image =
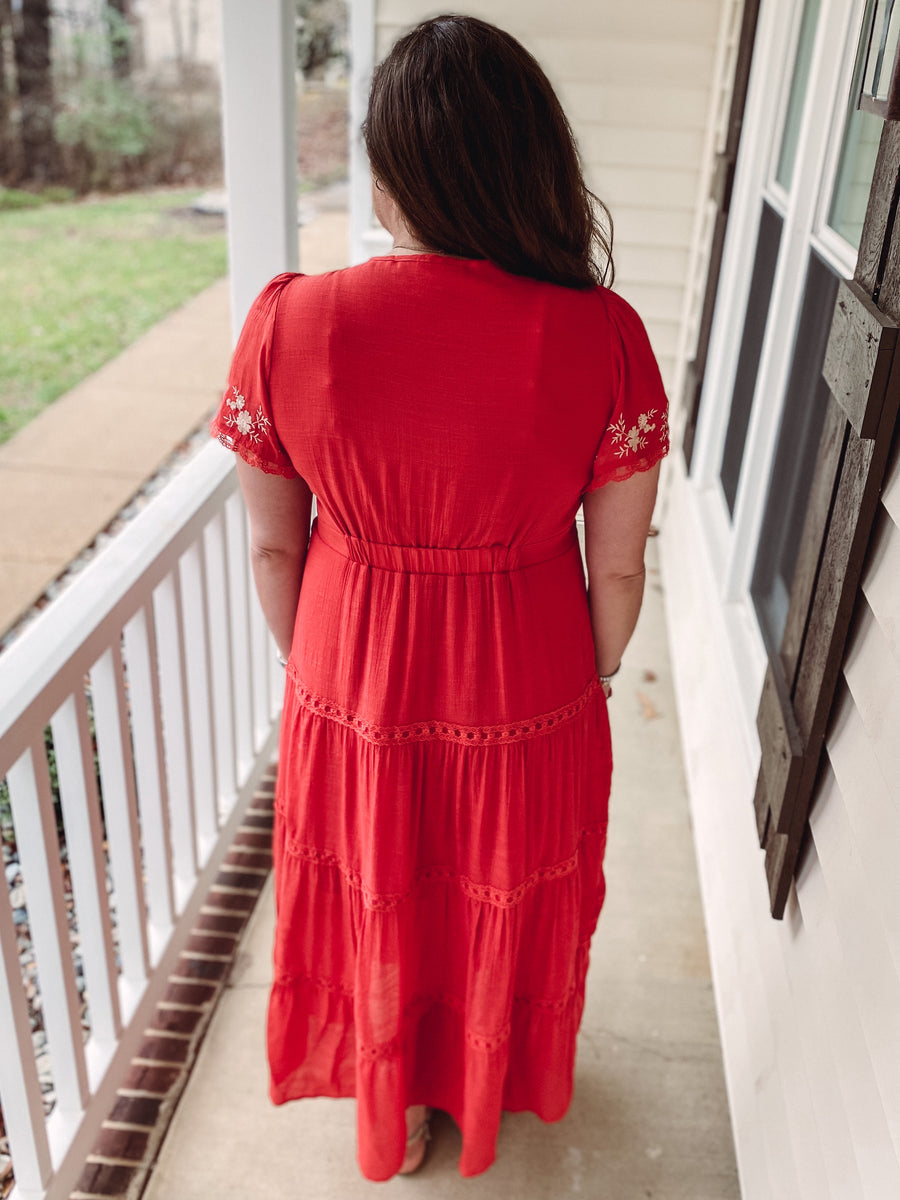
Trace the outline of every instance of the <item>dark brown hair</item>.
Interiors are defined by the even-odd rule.
[[[512,35],[473,17],[447,15],[425,21],[399,40],[374,74],[363,132],[374,176],[398,205],[412,233],[430,250],[461,257],[485,259],[512,273],[580,289],[612,281],[612,223],[607,209],[585,185],[573,133],[551,84],[533,56]]]

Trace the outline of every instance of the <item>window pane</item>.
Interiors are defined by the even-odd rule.
[[[835,189],[829,214],[829,224],[832,229],[858,250],[872,180],[879,142],[884,122],[874,114],[854,109],[846,126]]]
[[[871,25],[873,32],[868,48],[865,83],[865,94],[884,102],[889,100],[893,64],[896,58],[900,25],[895,8],[895,0],[878,0]],[[873,0],[869,0],[867,9],[871,10]]]
[[[776,174],[776,179],[786,191],[790,191],[792,183],[804,107],[820,8],[820,0],[806,0],[803,13],[783,135]]]
[[[752,582],[751,591],[763,637],[770,653],[778,652],[785,627],[790,593],[829,393],[821,372],[838,286],[838,275],[813,251],[809,258],[803,299],[775,455]]]
[[[881,118],[872,113],[859,110],[856,105],[867,48],[867,40],[863,35],[858,51],[848,105],[836,179],[828,219],[829,226],[858,250],[879,142],[884,123]]]
[[[778,255],[783,220],[770,205],[763,203],[754,263],[722,461],[720,475],[729,510],[733,516],[744,450],[744,445],[748,428]]]

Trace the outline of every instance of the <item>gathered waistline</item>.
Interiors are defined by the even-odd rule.
[[[415,547],[370,541],[345,533],[328,514],[320,510],[314,523],[313,534],[333,551],[359,564],[385,570],[415,574],[459,575],[510,572],[551,561],[569,552],[578,545],[577,532],[574,524],[560,534],[544,540],[507,546],[497,545],[474,547]]]

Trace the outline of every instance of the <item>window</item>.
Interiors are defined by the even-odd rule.
[[[820,0],[806,0],[803,13],[788,103],[787,112],[775,178],[787,193],[791,190],[797,154],[801,124],[805,105],[816,31],[819,17]]]
[[[770,204],[763,203],[746,313],[720,473],[722,485],[729,511],[733,517],[746,437],[757,381],[759,363],[766,327],[780,244],[783,220]]]
[[[778,653],[786,621],[791,584],[796,563],[807,502],[829,394],[821,372],[838,284],[838,274],[815,252],[810,253],[802,305],[763,520],[750,592],[768,653]]]
[[[821,372],[830,319],[840,281],[851,275],[861,233],[879,133],[879,120],[856,112],[858,37],[865,0],[763,0],[753,53],[756,66],[748,91],[721,263],[721,280],[710,330],[690,472],[712,570],[719,583],[725,629],[748,731],[753,730],[769,654],[781,644],[827,401]]]
[[[782,408],[782,413],[750,589],[763,640],[769,654],[778,652],[785,626],[791,587],[829,392],[821,374],[840,274],[835,264],[814,249],[809,252],[802,300]],[[861,43],[857,52],[844,119],[834,183],[826,207],[826,226],[858,251],[882,125],[880,117],[858,110],[855,102],[865,58],[865,45]],[[778,167],[797,150],[786,156],[785,148],[795,136],[790,133],[791,103]],[[808,2],[804,11],[804,25],[813,6]],[[803,55],[803,33],[797,63]]]
[[[733,518],[763,348],[770,310],[784,222],[784,195],[792,190],[819,19],[820,0],[805,0],[799,30],[774,180],[779,187],[768,189],[764,194],[757,234],[755,258],[751,277],[720,470],[721,483],[729,514]]]
[[[875,114],[859,110],[855,104],[865,60],[865,46],[861,44],[858,50],[834,187],[829,208],[827,223],[830,228],[854,248],[858,250],[883,122]]]

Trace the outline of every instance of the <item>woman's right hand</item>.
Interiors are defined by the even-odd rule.
[[[603,667],[619,662],[636,624],[642,601],[645,578],[644,554],[657,492],[660,467],[657,462],[650,469],[636,473],[627,480],[608,483],[584,496],[585,547],[591,620],[598,674],[603,676]]]

